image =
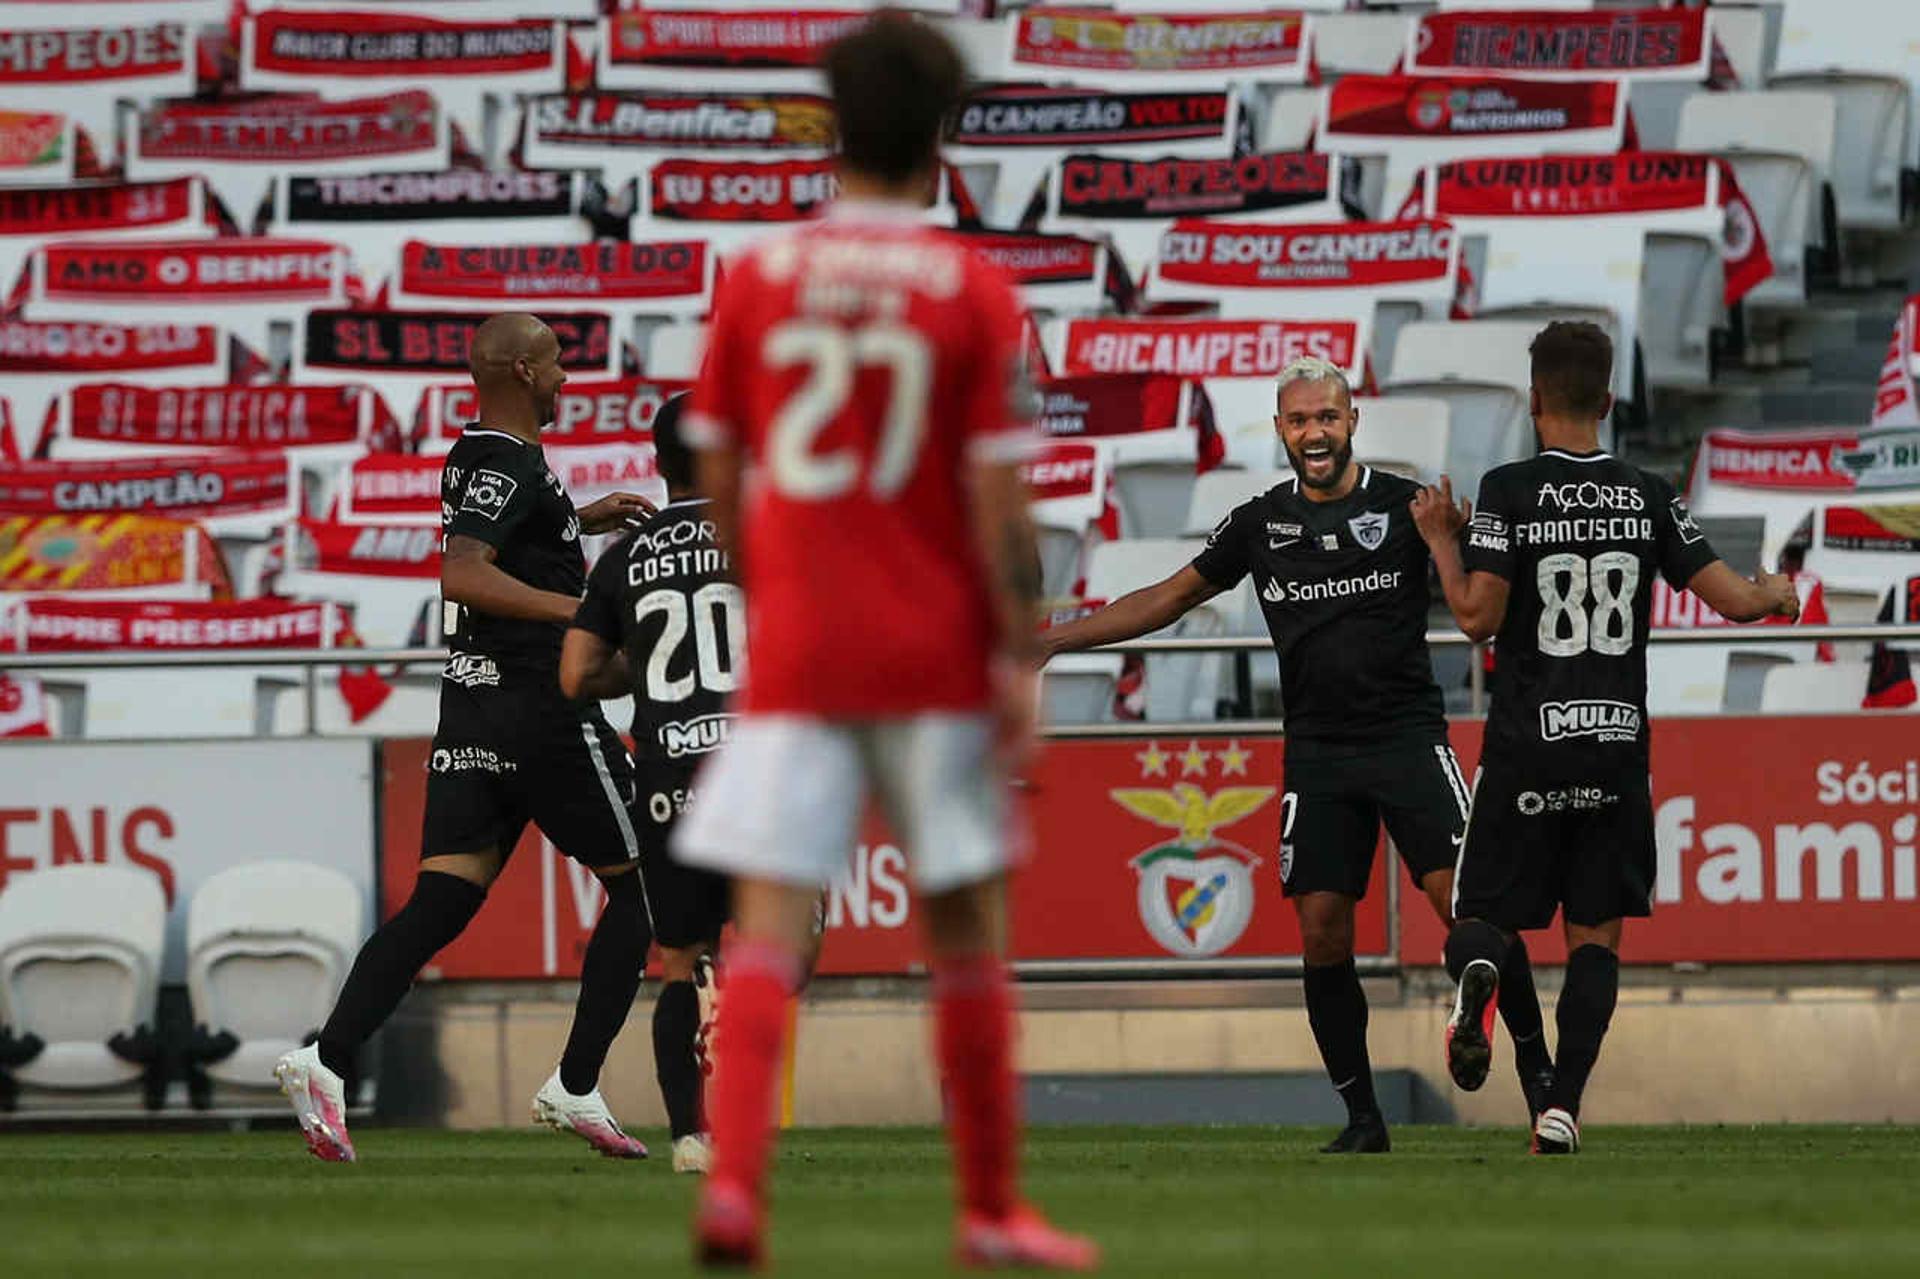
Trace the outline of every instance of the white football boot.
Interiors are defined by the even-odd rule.
[[[1564,1108],[1550,1106],[1541,1113],[1535,1127],[1532,1148],[1533,1153],[1547,1155],[1573,1154],[1578,1152],[1580,1144],[1579,1126],[1575,1118]]]
[[[713,1157],[710,1139],[704,1134],[694,1133],[677,1138],[672,1144],[672,1168],[675,1173],[689,1173],[704,1174],[710,1171]]]
[[[557,1069],[535,1094],[532,1105],[533,1120],[559,1131],[578,1134],[603,1155],[615,1158],[642,1159],[649,1155],[644,1143],[625,1134],[610,1112],[597,1088],[585,1095],[574,1095],[565,1090]]]
[[[289,1100],[311,1153],[326,1162],[352,1162],[356,1160],[356,1153],[347,1131],[344,1080],[322,1063],[316,1045],[308,1045],[280,1057],[273,1070],[280,1087]]]

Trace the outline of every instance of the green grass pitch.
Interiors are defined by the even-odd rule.
[[[1064,1224],[1093,1233],[1108,1250],[1107,1274],[1160,1277],[1299,1276],[1303,1279],[1590,1274],[1695,1279],[1920,1274],[1920,1133],[1898,1128],[1595,1129],[1578,1158],[1551,1160],[1526,1156],[1520,1132],[1400,1127],[1392,1156],[1331,1159],[1311,1152],[1326,1133],[1296,1129],[1048,1129],[1031,1133],[1027,1180],[1031,1195]],[[358,1166],[324,1166],[306,1155],[294,1133],[0,1134],[0,1273],[9,1276],[422,1276],[650,1279],[688,1273],[686,1224],[696,1180],[669,1172],[663,1133],[645,1133],[657,1157],[633,1165],[602,1160],[571,1138],[544,1132],[455,1133],[362,1126]],[[948,1162],[938,1132],[914,1130],[796,1130],[779,1154],[772,1252],[777,1273],[873,1279],[949,1273]]]

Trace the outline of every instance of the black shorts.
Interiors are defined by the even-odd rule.
[[[640,869],[645,887],[655,938],[662,947],[679,948],[717,942],[730,913],[730,881],[724,874],[681,864],[670,854],[668,838],[691,799],[695,770],[684,766],[642,765],[636,774],[639,788],[631,811],[640,849]]]
[[[509,855],[529,820],[563,853],[589,867],[613,867],[636,860],[639,850],[627,805],[633,794],[633,774],[624,746],[595,704],[581,711],[554,697],[535,696],[497,685],[468,688],[443,679],[439,724],[430,757],[421,848],[422,857],[496,850]]]
[[[1477,780],[1467,838],[1455,891],[1455,917],[1483,919],[1509,931],[1546,928],[1562,908],[1567,922],[1592,927],[1618,918],[1649,916],[1657,858],[1648,774],[1642,767],[1574,781],[1550,778],[1513,761],[1489,756]]]
[[[1328,754],[1296,748],[1288,751],[1285,765],[1280,867],[1283,889],[1287,897],[1310,892],[1333,892],[1364,898],[1383,821],[1415,884],[1433,872],[1453,867],[1466,820],[1469,792],[1452,749],[1444,740],[1419,739],[1383,745],[1380,749],[1356,754]]]

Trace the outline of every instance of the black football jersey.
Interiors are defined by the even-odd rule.
[[[1679,590],[1717,557],[1671,484],[1605,453],[1577,454],[1549,449],[1530,459],[1497,467],[1485,477],[1463,551],[1466,569],[1494,573],[1510,582],[1510,596],[1496,643],[1486,749],[1563,777],[1646,766],[1648,754],[1646,651],[1654,577],[1657,571]]]
[[[744,596],[730,577],[728,558],[718,544],[705,500],[672,502],[606,551],[596,563],[574,625],[624,650],[632,677],[635,714],[632,730],[636,765],[682,764],[690,767],[724,742],[729,722],[726,703],[742,677],[746,645]]]
[[[1444,740],[1443,704],[1426,643],[1428,607],[1427,550],[1408,509],[1418,485],[1397,476],[1362,466],[1355,490],[1339,500],[1319,503],[1302,496],[1295,476],[1237,508],[1217,527],[1192,566],[1212,584],[1229,589],[1250,573],[1279,659],[1287,746],[1378,746],[1384,739],[1408,734]]]
[[[495,548],[497,568],[536,589],[579,597],[586,581],[577,513],[566,491],[548,467],[540,447],[501,431],[472,426],[463,432],[446,457],[442,477],[442,528],[445,539],[459,534],[480,539]],[[558,624],[489,616],[449,603],[445,625],[447,646],[452,652],[488,658],[502,669],[537,675],[557,691],[558,658],[565,627]]]

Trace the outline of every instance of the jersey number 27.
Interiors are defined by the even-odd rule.
[[[886,369],[890,383],[881,432],[867,485],[874,497],[885,500],[897,494],[912,476],[924,441],[933,363],[926,339],[913,328],[881,322],[852,329],[814,320],[793,320],[773,327],[764,341],[763,358],[770,368],[806,367],[807,377],[774,417],[768,436],[768,469],[772,483],[786,498],[824,502],[847,494],[858,484],[864,461],[852,446],[825,452],[817,450],[820,435],[849,407],[858,370],[871,366]]]

